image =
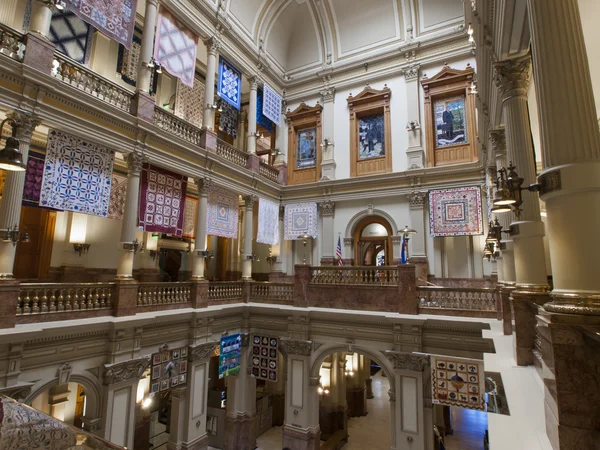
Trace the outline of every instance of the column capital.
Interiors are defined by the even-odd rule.
[[[150,355],[135,359],[112,364],[104,364],[104,372],[103,381],[105,386],[108,386],[127,381],[130,381],[139,379],[146,369],[149,367],[151,358]]]
[[[258,88],[261,81],[258,76],[254,75],[252,75],[247,77],[250,87],[250,89],[256,91]]]
[[[492,144],[492,148],[495,156],[500,156],[506,154],[506,140],[505,129],[501,128],[499,129],[493,129],[489,130],[489,137]]]
[[[407,81],[411,81],[418,80],[420,69],[420,64],[414,64],[409,66],[404,69],[405,80]]]
[[[246,208],[250,208],[250,209],[254,207],[254,203],[258,200],[258,197],[257,196],[252,194],[253,195],[247,195],[243,197],[243,198]]]
[[[214,349],[220,344],[217,340],[213,342],[203,343],[191,345],[189,347],[189,360],[193,362],[198,361],[208,361]]]
[[[30,144],[33,133],[36,127],[41,124],[41,119],[31,115],[16,111],[7,115],[7,118],[13,119],[17,123],[16,136],[22,144],[23,143]]]
[[[197,187],[199,195],[202,196],[206,196],[211,188],[213,183],[211,179],[208,177],[195,177],[194,181]]]
[[[217,36],[213,36],[208,38],[203,41],[207,49],[207,52],[209,55],[216,56],[220,47],[221,43],[220,39]]]
[[[389,350],[384,353],[393,365],[395,369],[423,372],[430,365],[429,356],[427,355],[419,355],[411,353],[406,353],[391,351]]]
[[[138,175],[141,173],[142,167],[144,160],[144,158],[142,154],[136,151],[133,151],[126,155],[126,161],[128,169],[128,173],[132,175]]]
[[[531,67],[531,57],[528,55],[509,60],[499,62],[494,65],[495,70],[494,81],[500,92],[504,101],[514,97],[526,97],[530,81]]]
[[[284,220],[285,214],[285,207],[284,205],[280,205],[279,208],[279,218],[282,222]]]
[[[151,5],[155,7],[158,7],[158,0],[146,0],[146,5]]]
[[[389,390],[388,393],[389,397],[389,401],[391,402],[395,402],[396,400],[396,392],[391,390]]]
[[[322,103],[333,102],[335,97],[336,88],[334,87],[328,87],[320,91],[320,94]]]
[[[411,209],[412,208],[422,208],[424,207],[425,199],[427,198],[428,192],[426,191],[412,191],[411,193],[407,194],[407,197],[409,201]]]
[[[289,339],[280,339],[280,345],[281,349],[288,355],[310,356],[312,351],[312,341],[297,340]]]
[[[288,107],[288,103],[286,99],[282,99],[281,111],[283,115],[286,115],[287,107]],[[599,124],[600,126],[600,122],[599,120]]]
[[[325,216],[334,216],[335,208],[335,202],[330,201],[332,200],[327,200],[327,201],[320,203],[319,206],[321,207],[322,215]]]

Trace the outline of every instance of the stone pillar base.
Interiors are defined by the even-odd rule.
[[[192,303],[192,308],[206,308],[208,305],[208,296],[209,282],[205,280],[198,281],[192,281],[191,299]]]
[[[217,134],[213,130],[206,129],[202,129],[200,139],[199,146],[207,150],[212,152],[216,152],[217,148]]]
[[[515,316],[515,358],[518,366],[524,366],[534,364],[534,357],[533,350],[535,346],[536,332],[536,316],[538,312],[538,305],[542,305],[550,300],[549,292],[537,292],[521,290],[518,288],[511,293],[511,301]]]
[[[260,158],[255,154],[250,154],[247,163],[246,168],[251,171],[257,173],[261,172],[260,171]]]
[[[14,328],[16,324],[16,315],[19,293],[19,288],[20,282],[13,279],[0,279],[0,328]]]
[[[426,286],[428,278],[428,262],[427,257],[421,256],[417,257],[409,257],[409,263],[415,265],[416,273],[416,286]]]
[[[511,335],[513,331],[512,318],[512,313],[510,300],[510,296],[511,292],[515,289],[513,286],[501,285],[499,288],[499,294],[501,301],[502,316],[503,324],[503,335]]]
[[[115,282],[115,288],[113,304],[114,306],[114,315],[118,317],[123,316],[135,315],[137,308],[137,295],[138,283],[134,280],[123,280],[117,279]]]
[[[147,122],[154,123],[154,117],[155,99],[146,92],[138,91],[132,99],[131,106],[130,110],[131,114]]]
[[[286,424],[283,429],[283,448],[288,448],[291,450],[319,450],[320,446],[320,428],[318,425],[314,428],[304,429],[294,427]]]
[[[23,60],[23,64],[41,72],[50,76],[53,66],[55,45],[46,38],[37,33],[30,32],[25,37],[26,48]]]
[[[251,416],[249,413],[241,413],[234,416],[226,415],[225,426],[225,435],[224,450],[254,450],[256,447],[256,428],[255,424],[256,420],[256,415]]]
[[[277,169],[279,171],[278,182],[281,185],[287,185],[288,181],[288,173],[287,164],[284,162],[278,162],[280,163],[275,163],[273,167]]]

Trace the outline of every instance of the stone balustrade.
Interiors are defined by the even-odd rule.
[[[0,53],[18,61],[22,61],[26,47],[24,43],[24,36],[20,33],[16,31],[4,24],[0,24]]]
[[[260,159],[259,174],[262,176],[275,182],[278,182],[279,174],[279,170],[273,167],[261,160]]]
[[[237,301],[243,301],[245,297],[244,292],[244,283],[240,281],[236,281],[232,282],[211,282],[208,291],[208,300],[209,304],[216,304]]]
[[[294,283],[257,282],[251,283],[250,300],[251,302],[262,303],[269,303],[293,305],[294,299]]]
[[[311,284],[318,284],[349,285],[398,285],[399,280],[398,275],[398,266],[351,266],[347,267],[341,266],[321,266],[311,268]]]
[[[86,311],[91,310],[109,309],[113,307],[112,300],[114,293],[114,283],[87,283],[65,284],[41,283],[25,283],[20,285],[20,291],[16,311],[16,316],[49,314],[60,312]]]
[[[249,154],[219,139],[217,141],[217,147],[216,151],[217,155],[235,164],[243,167],[247,167],[249,156]]]
[[[201,138],[201,130],[190,123],[180,118],[168,111],[155,105],[154,118],[154,124],[161,129],[195,145],[199,145]]]
[[[417,300],[420,313],[462,316],[481,317],[488,317],[492,318],[496,317],[498,305],[497,296],[497,290],[492,288],[463,288],[428,286],[417,286]]]
[[[187,303],[191,301],[191,283],[183,282],[171,282],[167,283],[138,283],[137,306],[164,305]]]

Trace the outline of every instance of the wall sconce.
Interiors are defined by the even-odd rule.
[[[268,256],[267,255],[266,260],[269,264],[272,269],[273,265],[277,262],[277,256]]]
[[[220,103],[210,104],[212,103],[207,103],[206,107],[208,108],[206,109],[211,109],[220,112],[222,112],[222,108],[220,105]]]
[[[409,121],[406,127],[406,131],[413,131],[420,130],[420,125],[418,121]]]
[[[4,242],[12,242],[13,245],[16,245],[19,241],[24,242],[29,242],[29,236],[26,228],[22,236],[16,225],[15,226],[4,230],[0,230],[0,239]]]
[[[522,201],[521,191],[526,190],[533,192],[537,192],[541,189],[541,184],[533,184],[528,187],[523,188],[522,185],[525,180],[517,175],[516,168],[511,161],[507,169],[503,167],[497,171],[498,175],[496,181],[496,189],[493,198],[493,204],[492,213],[500,213],[513,211],[519,220],[520,216]]]
[[[322,395],[329,395],[330,392],[329,389],[322,387],[324,386],[319,385],[318,389],[317,389],[319,394]]]
[[[282,152],[277,148],[275,150],[274,148],[273,155],[277,158],[279,156],[281,156],[285,154]]]
[[[304,252],[303,257],[303,263],[305,266],[306,262],[306,247],[309,239],[311,239],[311,236],[305,234],[297,237],[299,238],[297,239],[302,239],[303,243]]]
[[[406,256],[406,260],[410,259],[409,258],[408,243],[410,239],[410,235],[415,233],[416,235],[417,231],[413,229],[408,227],[408,225],[406,225],[403,229],[398,231],[398,235],[403,236],[405,242],[406,248],[405,247]]]
[[[253,255],[246,255],[246,259],[249,260],[251,260],[255,262],[260,262],[260,260],[257,254],[255,253],[251,254]]]
[[[128,243],[123,243],[123,249],[126,250],[131,251],[135,254],[136,253],[141,253],[145,251],[145,246],[144,242],[140,242],[137,238],[132,242]]]
[[[214,258],[214,252],[211,250],[198,250],[197,255],[200,256],[204,257],[205,260],[209,260]]]
[[[156,73],[158,74],[162,74],[162,70],[161,65],[157,63],[154,59],[155,58],[151,58],[149,62],[146,63],[146,66],[148,70],[152,70],[156,69]]]
[[[80,258],[83,254],[87,254],[91,245],[92,244],[86,243],[72,243],[75,253],[77,253]]]
[[[321,147],[326,148],[330,146],[333,146],[334,144],[331,140],[326,138],[322,144],[321,143]]]
[[[62,0],[53,0],[52,3],[57,10],[62,11],[66,6],[65,2]]]
[[[6,141],[4,149],[0,150],[0,168],[9,171],[23,171],[26,169],[26,165],[23,161],[23,156],[19,149],[19,141],[16,136],[16,132],[20,124],[15,119],[7,118],[0,123],[0,135],[5,123],[8,122],[12,127],[12,134]]]
[[[254,138],[259,139],[263,138],[263,134],[260,132],[253,132],[248,134],[249,137],[256,137]]]

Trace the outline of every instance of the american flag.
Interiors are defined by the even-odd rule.
[[[341,238],[342,237],[338,236],[338,242],[336,252],[336,257],[338,260],[338,265],[341,266],[343,265],[342,257]]]

